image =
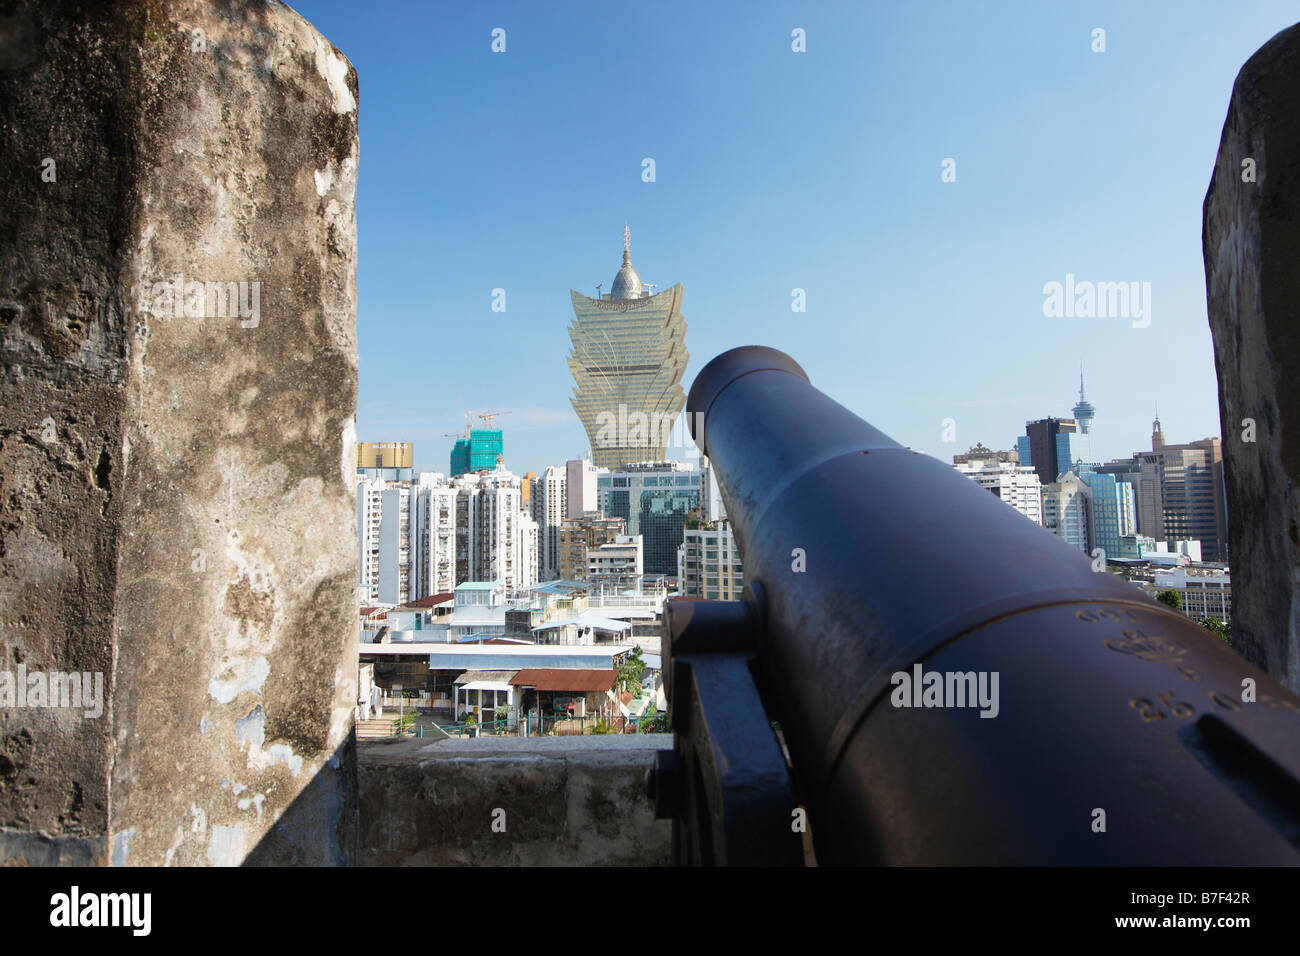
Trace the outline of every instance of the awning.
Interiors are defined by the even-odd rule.
[[[452,683],[459,685],[474,685],[469,687],[474,690],[477,685],[487,683],[502,684],[508,687],[510,681],[516,674],[518,670],[479,670],[471,669],[458,676]]]
[[[461,685],[459,689],[468,691],[479,690],[498,691],[509,692],[512,686],[507,682],[479,681],[475,681]]]

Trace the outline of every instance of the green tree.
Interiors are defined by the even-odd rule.
[[[1201,620],[1201,625],[1212,632],[1231,647],[1231,628],[1229,623],[1224,621],[1212,618],[1206,618]]]
[[[1177,611],[1181,611],[1183,606],[1181,595],[1178,591],[1170,589],[1165,591],[1160,592],[1157,596],[1157,600],[1167,605]]]
[[[640,647],[636,646],[631,653],[627,655],[619,665],[618,670],[619,687],[623,689],[639,688],[641,679],[646,669],[646,664],[642,658],[642,652]]]
[[[665,733],[669,732],[667,713],[662,713],[643,718],[639,723],[639,731],[644,734],[659,733]]]

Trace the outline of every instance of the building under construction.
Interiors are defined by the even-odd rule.
[[[499,429],[470,429],[466,436],[457,439],[451,450],[449,473],[451,477],[478,471],[495,469],[503,457],[503,432]]]

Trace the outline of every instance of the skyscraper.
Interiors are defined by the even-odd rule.
[[[1091,489],[1092,507],[1092,546],[1102,548],[1108,557],[1118,557],[1122,554],[1121,537],[1137,534],[1136,502],[1133,484],[1120,478],[1115,471],[1089,471],[1080,478]]]
[[[567,482],[566,467],[548,466],[542,475],[532,480],[532,499],[530,511],[539,528],[540,575],[543,580],[552,580],[559,577],[559,528],[566,516]]]
[[[644,571],[648,575],[674,575],[677,569],[677,551],[683,540],[683,532],[689,513],[701,505],[701,474],[680,461],[632,463],[608,475],[600,474],[597,485],[601,511],[607,517],[621,517],[627,522],[626,534],[643,536]]]
[[[1227,561],[1227,518],[1221,441],[1217,438],[1208,438],[1184,444],[1168,444],[1158,417],[1152,425],[1152,450],[1138,452],[1130,459],[1111,462],[1096,469],[1133,485],[1138,533],[1160,542],[1200,540],[1204,561]]]
[[[471,581],[500,581],[511,591],[530,587],[537,583],[540,566],[538,523],[522,509],[521,479],[508,471],[496,470],[489,474],[462,476],[452,481],[457,491],[455,542],[457,569],[457,585]]]
[[[1166,444],[1160,432],[1160,447],[1147,454],[1158,459],[1163,520],[1163,540],[1170,541],[1193,539],[1200,541],[1205,561],[1227,561],[1226,501],[1222,475],[1222,450],[1219,438],[1207,438],[1183,444]]]
[[[1041,420],[1027,422],[1025,437],[1018,440],[1019,464],[1032,466],[1038,476],[1041,485],[1045,486],[1055,481],[1057,477],[1072,466],[1072,462],[1058,460],[1058,449],[1062,448],[1057,436],[1063,433],[1077,433],[1077,423],[1072,420],[1049,417]]]
[[[680,310],[684,290],[680,283],[655,295],[644,285],[630,262],[630,233],[625,226],[623,260],[609,292],[594,299],[571,290],[575,319],[569,330],[573,347],[567,360],[576,385],[570,402],[587,432],[595,466],[617,470],[627,463],[665,459],[669,434],[684,405],[686,396],[680,384],[689,357],[684,344],[686,324]]]
[[[412,491],[410,524],[411,528],[411,559],[412,597],[416,599],[440,593],[453,592],[457,582],[455,577],[456,551],[455,527],[457,490],[439,473],[421,473]]]
[[[1091,530],[1093,518],[1091,504],[1091,488],[1072,471],[1068,470],[1057,481],[1044,486],[1042,491],[1043,525],[1071,546],[1086,553],[1090,551],[1092,544]]]
[[[360,575],[361,599],[368,604],[398,604],[417,597],[412,588],[410,550],[410,512],[411,482],[358,477],[357,492],[357,522],[360,550]]]

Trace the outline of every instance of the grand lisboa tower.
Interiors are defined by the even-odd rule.
[[[609,292],[594,299],[571,289],[574,319],[569,329],[572,347],[567,360],[575,381],[571,403],[588,434],[595,466],[618,470],[627,463],[664,460],[670,433],[685,404],[686,394],[680,385],[689,356],[684,343],[686,324],[680,310],[684,289],[680,283],[654,295],[652,286],[645,286],[630,262],[630,232],[624,227],[622,263]]]

